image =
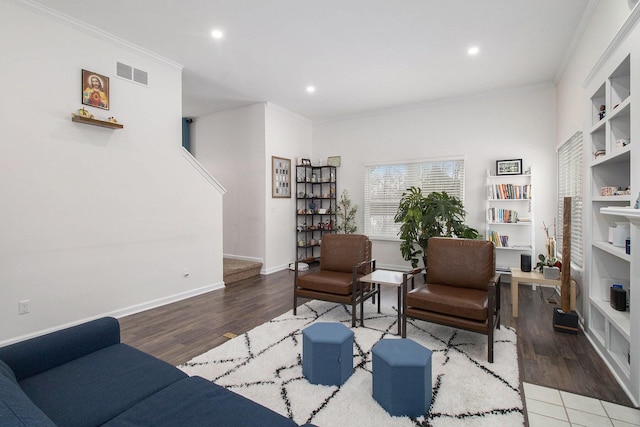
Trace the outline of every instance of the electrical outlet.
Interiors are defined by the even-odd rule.
[[[23,300],[18,302],[18,313],[19,315],[28,314],[29,312],[29,306],[30,300]]]

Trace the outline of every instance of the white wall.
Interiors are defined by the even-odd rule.
[[[267,170],[264,162],[265,144],[265,105],[262,103],[196,118],[192,125],[192,151],[198,160],[227,190],[224,196],[224,242],[223,249],[225,256],[253,260],[264,263],[265,255],[265,211],[266,195],[264,188]]]
[[[557,85],[558,97],[558,112],[557,143],[561,144],[577,131],[582,130],[586,111],[587,99],[592,94],[586,94],[583,85],[586,79],[598,60],[629,15],[635,3],[628,1],[605,1],[598,2],[574,51]]]
[[[249,106],[196,118],[193,125],[192,151],[201,164],[220,181],[227,191],[224,197],[224,255],[233,258],[255,260],[263,263],[262,273],[267,274],[284,269],[295,259],[295,198],[271,198],[272,156],[290,159],[294,168],[297,157],[308,157],[311,152],[311,121],[268,102]]]
[[[267,201],[265,214],[266,230],[266,269],[267,273],[284,269],[296,259],[296,237],[295,226],[296,222],[295,207],[295,166],[297,157],[307,157],[311,152],[312,126],[309,120],[269,103],[266,110],[266,131],[265,146],[266,156],[265,160],[267,177],[264,189],[267,196]],[[292,191],[292,198],[271,198],[271,164],[272,156],[287,158],[291,159],[292,169],[291,173]]]
[[[338,171],[338,195],[346,188],[351,194],[352,202],[358,204],[358,231],[363,233],[363,189],[364,163],[400,161],[448,156],[466,155],[466,174],[465,207],[468,212],[467,223],[484,233],[486,185],[486,169],[495,170],[495,161],[501,159],[522,158],[525,169],[532,166],[536,211],[536,254],[544,251],[542,220],[549,224],[555,216],[556,171],[555,148],[556,110],[555,88],[551,85],[541,85],[464,98],[445,100],[425,105],[349,119],[314,124],[313,145],[313,159],[341,154],[342,164]],[[374,241],[373,254],[379,264],[384,266],[405,267],[409,265],[401,258],[398,242]]]
[[[181,67],[143,54],[104,37],[99,38],[41,12],[9,2],[0,2],[0,149],[0,228],[0,344],[102,315],[128,313],[217,287],[222,283],[222,196],[181,155]],[[80,108],[81,68],[111,76],[110,111],[89,108],[96,117],[116,116],[125,127],[120,131],[72,123],[70,114]],[[149,71],[149,88],[114,77],[116,60]],[[18,316],[18,300],[30,300],[30,313]]]

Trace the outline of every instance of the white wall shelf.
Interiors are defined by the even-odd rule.
[[[508,246],[496,244],[496,269],[500,271],[509,271],[510,267],[520,267],[520,254],[528,254],[532,256],[532,265],[536,264],[533,255],[535,244],[534,235],[534,203],[532,187],[532,174],[512,175],[492,175],[491,171],[486,172],[486,185],[487,191],[486,206],[485,237],[489,240],[495,240],[496,235],[501,236],[508,236]],[[517,219],[515,223],[512,219],[515,211]],[[504,211],[510,212],[508,217],[503,215]],[[502,217],[509,219],[501,221]]]
[[[593,241],[592,244],[593,246],[628,262],[632,261],[631,260],[631,256],[625,252],[625,248],[616,247],[607,241]]]
[[[638,115],[632,108],[631,86],[640,86],[640,76],[631,69],[631,54],[614,66],[601,84],[592,88],[588,122],[592,126],[586,143],[591,155],[591,161],[588,168],[589,183],[587,213],[589,224],[587,232],[587,308],[585,319],[585,332],[635,405],[640,401],[640,315],[640,291],[635,290],[640,282],[640,244],[628,254],[624,247],[617,247],[609,243],[608,230],[617,222],[631,222],[631,242],[640,242],[640,210],[630,208],[640,187],[640,180],[632,171],[639,168],[638,151],[632,143],[637,137]],[[619,283],[629,290],[629,306],[625,312],[614,309],[609,302],[609,293],[612,283]],[[614,187],[624,190],[629,189],[631,194],[602,196],[602,187]],[[602,104],[605,110],[605,116],[600,118]]]

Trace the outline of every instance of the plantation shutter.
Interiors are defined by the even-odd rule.
[[[402,195],[409,187],[415,186],[421,188],[423,193],[427,195],[432,192],[445,192],[449,195],[457,197],[464,202],[464,158],[452,158],[448,159],[427,160],[389,164],[375,164],[365,165],[364,214],[364,232],[371,238],[397,240],[400,224],[393,221]]]
[[[583,267],[582,209],[583,211],[583,177],[582,132],[576,132],[569,140],[562,144],[558,150],[558,187],[557,216],[558,220],[557,239],[557,248],[561,251],[563,239],[562,233],[563,227],[563,211],[564,197],[568,196],[572,196],[571,215],[571,262],[578,267]]]

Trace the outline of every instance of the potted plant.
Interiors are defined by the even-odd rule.
[[[341,194],[340,200],[338,204],[337,216],[339,220],[337,227],[337,233],[351,234],[357,232],[357,226],[355,221],[355,217],[358,209],[358,205],[352,205],[348,191],[345,189]]]
[[[468,226],[464,221],[466,214],[462,203],[456,196],[450,196],[445,192],[433,192],[425,196],[420,188],[412,187],[403,193],[400,202],[394,221],[401,224],[399,235],[401,240],[400,249],[404,259],[411,262],[413,268],[417,268],[421,256],[426,267],[427,263],[426,256],[429,238],[435,236],[469,238],[475,239],[480,237],[480,233],[475,229]]]

